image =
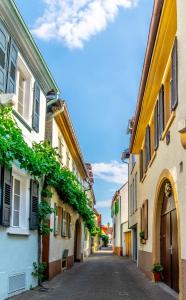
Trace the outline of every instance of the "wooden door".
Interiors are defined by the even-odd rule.
[[[126,256],[131,256],[131,232],[127,232],[125,233],[125,237],[126,251]]]
[[[163,274],[163,281],[169,286],[173,289],[178,292],[179,290],[179,273],[178,250],[178,233],[177,218],[175,205],[173,197],[168,198],[164,197],[162,208],[161,222],[160,241],[160,249],[161,263],[164,269]]]

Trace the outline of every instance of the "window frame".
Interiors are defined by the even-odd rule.
[[[21,223],[20,225],[21,217],[21,213],[22,209],[21,211],[22,203],[21,204],[22,196],[22,182],[20,176],[16,175],[17,176],[13,175],[12,186],[12,206],[11,217],[11,221],[10,226],[16,228],[21,228]],[[15,188],[15,180],[16,180],[20,183],[20,187],[19,204],[19,211],[18,209],[19,215],[19,224],[18,226],[14,225],[14,211],[15,213],[14,204],[15,201],[14,200],[15,192],[14,194]]]

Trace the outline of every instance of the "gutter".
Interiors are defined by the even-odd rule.
[[[149,32],[148,39],[145,56],[143,67],[142,75],[140,85],[138,96],[136,112],[135,113],[134,124],[130,141],[130,146],[129,149],[131,154],[134,144],[136,132],[141,111],[144,94],[145,90],[151,62],[154,48],[158,30],[160,20],[164,2],[164,0],[155,0],[154,2],[152,18],[151,19],[150,28]]]

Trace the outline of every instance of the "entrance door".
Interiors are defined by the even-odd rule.
[[[80,262],[81,260],[81,224],[79,220],[77,220],[75,225],[74,240],[74,259],[76,262]]]
[[[163,274],[163,281],[169,286],[176,291],[179,292],[179,273],[178,250],[178,235],[177,218],[175,204],[173,196],[168,198],[164,196],[162,207],[161,220],[161,234],[160,238],[161,252],[161,263],[164,269]]]
[[[125,233],[125,237],[126,251],[126,256],[131,256],[131,232],[127,232]]]

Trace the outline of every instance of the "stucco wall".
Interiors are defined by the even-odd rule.
[[[74,239],[75,225],[76,221],[79,217],[79,215],[67,204],[62,202],[58,196],[56,192],[54,192],[51,202],[51,206],[54,207],[54,203],[55,203],[65,209],[71,215],[72,229],[72,234],[71,238],[65,238],[60,236],[54,236],[54,235],[53,231],[50,235],[50,241],[49,258],[49,262],[52,262],[61,259],[64,249],[68,249],[69,251],[68,255],[70,256],[74,255]],[[83,255],[84,245],[84,227],[82,223],[81,234],[82,232],[81,245],[81,252]],[[54,217],[55,216],[51,215],[50,223],[52,228],[54,227]]]

